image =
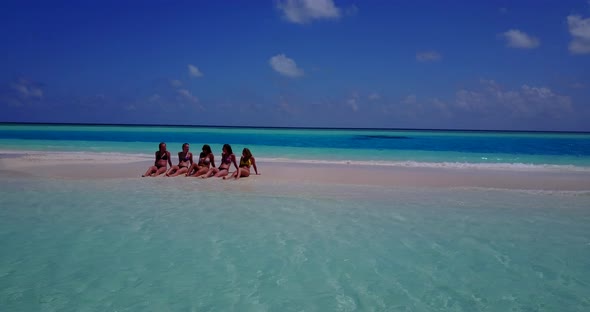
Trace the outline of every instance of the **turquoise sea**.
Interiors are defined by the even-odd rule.
[[[551,133],[456,131],[305,129],[192,127],[164,126],[113,126],[0,124],[0,151],[33,151],[95,153],[122,153],[127,157],[131,155],[152,158],[159,142],[166,142],[169,150],[173,152],[180,151],[184,142],[190,143],[193,152],[199,152],[203,144],[210,144],[216,155],[220,154],[222,145],[229,142],[238,154],[243,147],[249,147],[256,157],[269,161],[344,163],[378,165],[436,167],[440,166],[461,167],[526,169],[548,169],[556,167],[561,170],[590,170],[590,133]]]
[[[528,191],[473,188],[421,188],[279,182],[262,179],[243,179],[235,183],[214,179],[65,179],[18,176],[0,173],[0,311],[590,311],[590,192]],[[321,162],[343,162],[398,166],[446,166],[532,170],[586,171],[589,166],[589,134],[454,132],[420,131],[202,128],[92,126],[0,125],[0,157],[14,157],[23,152],[96,155],[150,159],[159,141],[166,141],[173,152],[186,140],[195,152],[205,142],[217,150],[226,142],[237,148],[250,147],[264,169],[264,161]]]

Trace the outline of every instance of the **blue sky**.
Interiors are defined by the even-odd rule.
[[[0,99],[2,122],[50,122],[322,127],[354,127],[590,131],[590,1],[347,1],[325,0],[235,1],[161,1],[3,1],[0,5]]]

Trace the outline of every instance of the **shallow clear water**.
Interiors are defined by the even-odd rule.
[[[5,311],[393,311],[590,311],[590,193],[524,192],[475,189],[393,189],[376,187],[270,183],[246,179],[239,182],[159,179],[69,180],[0,177],[0,306]]]

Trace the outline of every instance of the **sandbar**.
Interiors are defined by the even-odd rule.
[[[288,162],[267,162],[259,161],[258,167],[261,175],[254,175],[244,179],[257,181],[299,183],[319,183],[357,185],[375,185],[389,187],[468,187],[525,190],[590,191],[590,172],[534,171],[520,171],[462,168],[417,168],[340,164],[307,164]],[[30,153],[11,153],[0,157],[0,177],[45,177],[69,179],[140,179],[142,173],[154,162],[148,159],[142,160],[133,157],[125,158],[101,154],[100,158],[92,157],[55,157],[51,155]],[[192,179],[182,176],[172,178],[162,176],[158,179]]]

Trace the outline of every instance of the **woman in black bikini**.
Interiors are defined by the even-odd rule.
[[[182,151],[178,153],[179,164],[170,168],[170,169],[166,174],[166,176],[173,177],[177,176],[181,174],[187,173],[193,164],[193,154],[189,152],[189,144],[185,142],[182,146]]]
[[[154,166],[151,166],[141,177],[148,177],[157,176],[161,174],[166,172],[168,163],[172,167],[170,151],[169,153],[166,149],[166,145],[163,141],[159,145],[159,151],[155,151],[155,159]]]
[[[214,156],[209,145],[205,144],[202,148],[202,152],[200,153],[198,163],[194,163],[189,169],[187,173],[187,177],[198,177],[202,175],[207,173],[211,167],[215,167]]]
[[[213,176],[218,177],[222,177],[227,176],[232,162],[237,170],[239,165],[237,165],[235,156],[230,145],[228,144],[224,144],[222,149],[221,164],[218,169],[214,167],[209,169],[207,173],[200,177],[207,178]]]

